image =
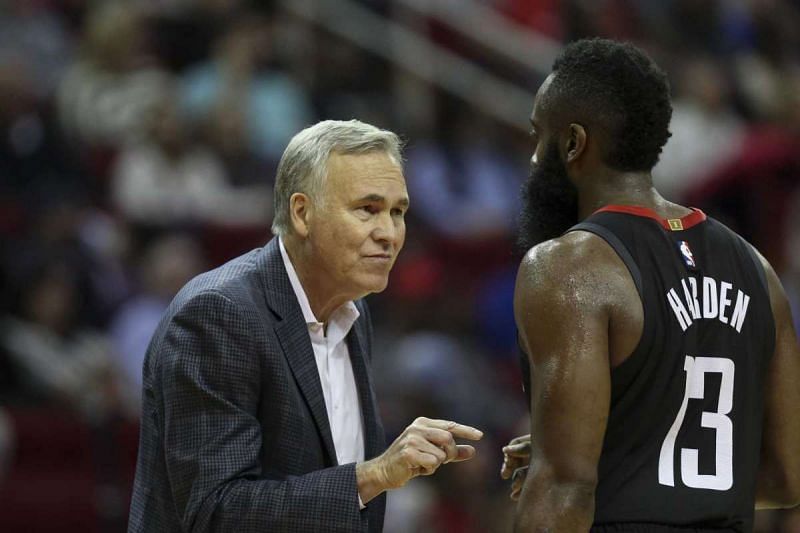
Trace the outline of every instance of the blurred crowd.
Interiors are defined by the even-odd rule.
[[[501,445],[527,428],[527,404],[521,391],[511,302],[518,254],[514,249],[515,215],[531,152],[522,115],[519,129],[504,125],[411,74],[283,10],[280,2],[233,0],[3,0],[0,9],[0,531],[124,531],[137,444],[142,361],[149,339],[172,296],[191,277],[269,240],[274,172],[285,144],[300,129],[322,119],[360,119],[397,132],[407,140],[406,176],[412,201],[407,242],[386,292],[369,298],[376,329],[375,380],[385,425],[391,439],[418,415],[452,419],[481,428],[486,434],[475,461],[442,468],[435,477],[416,480],[390,497],[386,532],[508,532],[512,510],[506,484],[499,479]],[[516,24],[561,42],[593,34],[631,40],[645,47],[670,74],[674,101],[672,136],[654,173],[657,186],[671,199],[699,207],[733,227],[762,250],[779,272],[800,318],[800,31],[800,1],[790,0],[482,0]],[[432,20],[424,27],[433,41],[459,54],[474,57],[476,48]],[[800,532],[800,513],[762,513],[757,531]],[[390,0],[361,0],[357,3],[386,17],[400,12]],[[543,73],[516,77],[533,96]],[[509,69],[487,52],[480,61],[500,75]]]

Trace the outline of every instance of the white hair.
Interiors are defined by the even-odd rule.
[[[290,198],[295,193],[303,193],[315,200],[319,200],[324,180],[327,174],[327,163],[331,153],[348,154],[362,154],[377,151],[387,153],[395,163],[402,166],[402,142],[396,134],[356,120],[342,121],[327,120],[320,122],[297,133],[290,141],[282,156],[278,166],[274,190],[274,217],[271,231],[276,235],[287,235],[290,230]]]

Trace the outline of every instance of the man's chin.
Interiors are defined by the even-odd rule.
[[[357,281],[358,292],[360,293],[359,298],[369,294],[382,292],[388,287],[388,274],[384,273],[379,273],[365,272],[360,275]]]
[[[370,284],[369,293],[378,293],[382,292],[387,288],[388,284],[388,277],[383,277],[380,279],[375,281],[374,283]]]

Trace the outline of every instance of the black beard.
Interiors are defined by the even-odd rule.
[[[523,254],[533,247],[545,241],[558,237],[571,227],[579,222],[578,207],[578,190],[568,177],[566,167],[559,157],[557,145],[553,144],[547,148],[545,155],[540,163],[532,165],[529,179],[522,186],[522,207],[518,221],[519,230],[517,241],[518,251]]]

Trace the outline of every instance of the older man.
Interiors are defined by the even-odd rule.
[[[144,402],[140,447],[129,532],[200,531],[381,531],[387,489],[400,487],[415,476],[432,474],[442,463],[472,458],[474,447],[456,444],[453,438],[480,439],[481,431],[444,420],[417,419],[386,451],[369,373],[373,337],[367,307],[360,297],[383,290],[405,236],[404,218],[409,202],[401,166],[400,142],[395,134],[362,123],[326,121],[304,130],[292,139],[282,158],[276,179],[274,232],[279,238],[191,281],[175,298],[150,344],[144,367]]]

